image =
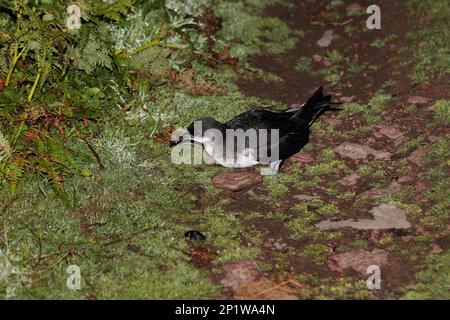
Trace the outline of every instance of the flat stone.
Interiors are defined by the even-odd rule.
[[[391,139],[399,139],[403,137],[403,133],[396,127],[395,126],[383,125],[374,125],[373,127],[379,130],[378,131],[378,132],[374,134],[378,137],[383,136],[385,136]]]
[[[293,155],[290,159],[292,162],[307,163],[311,163],[315,161],[315,160],[309,152],[302,150],[301,151]]]
[[[351,186],[356,185],[358,180],[361,178],[356,172],[353,172],[348,175],[337,181],[337,183],[343,186]]]
[[[294,195],[293,198],[297,200],[304,201],[309,201],[315,199],[320,198],[319,196],[303,195]]]
[[[314,61],[314,62],[318,63],[322,61],[322,56],[321,56],[318,54],[314,54],[312,57],[312,58]]]
[[[351,219],[338,221],[326,220],[314,225],[321,230],[331,230],[348,227],[361,230],[384,229],[406,229],[412,227],[406,217],[405,210],[398,208],[392,204],[387,204],[385,203],[375,207],[370,211],[374,218],[375,219],[361,219],[356,221]]]
[[[276,300],[298,300],[296,288],[289,287],[289,281],[281,283],[277,282],[270,278],[263,276],[260,272],[255,261],[242,261],[240,262],[226,264],[223,268],[225,272],[225,278],[221,279],[221,284],[233,291],[235,299],[253,299]]]
[[[342,124],[344,122],[340,119],[332,118],[323,118],[323,121],[330,125],[337,126]]]
[[[357,3],[351,3],[346,9],[347,13],[350,14],[360,14],[364,13],[365,10],[364,7]]]
[[[439,245],[435,244],[431,244],[431,248],[432,248],[431,252],[437,254],[439,254],[443,252],[444,251]]]
[[[352,269],[363,275],[367,275],[367,268],[372,265],[375,265],[381,267],[388,263],[388,253],[384,250],[379,249],[375,249],[371,252],[364,250],[361,249],[352,251],[331,256],[327,262],[329,268],[334,272],[341,274],[347,269],[351,268]]]
[[[213,185],[218,188],[235,192],[243,190],[254,186],[262,182],[263,178],[258,172],[252,171],[251,172],[247,171],[240,171],[238,172],[233,172],[221,173],[213,178]]]
[[[399,183],[407,183],[412,181],[413,180],[411,176],[407,175],[400,177],[398,180]]]
[[[414,189],[419,192],[422,192],[428,189],[428,185],[422,180],[420,180],[415,184]]]
[[[407,101],[408,103],[413,104],[419,104],[417,105],[423,104],[427,104],[431,99],[421,96],[410,96]]]
[[[370,155],[374,155],[375,159],[379,159],[383,160],[390,159],[390,153],[388,152],[375,150],[367,146],[349,142],[345,142],[340,145],[334,149],[336,153],[345,158],[349,158],[353,160],[361,160],[365,159]]]
[[[226,287],[229,287],[236,291],[242,286],[253,282],[260,276],[260,272],[257,265],[256,261],[240,261],[242,262],[232,263],[226,264],[223,268],[226,274],[225,278],[221,280],[221,284]]]
[[[333,30],[326,30],[323,34],[321,38],[316,42],[320,47],[328,47],[331,43],[334,37],[333,34]]]
[[[409,161],[417,165],[417,166],[421,166],[422,164],[422,160],[424,152],[425,154],[426,148],[425,146],[421,146],[414,150],[407,159]]]
[[[355,99],[357,98],[354,96],[346,97],[348,96],[342,96],[341,98],[340,96],[340,101],[344,103],[350,103]]]
[[[401,187],[401,185],[397,182],[392,182],[388,187],[384,188],[377,189],[373,189],[366,191],[359,196],[366,196],[372,199],[376,199],[381,197],[390,195],[400,191]]]

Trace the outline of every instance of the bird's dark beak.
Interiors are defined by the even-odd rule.
[[[170,147],[173,147],[184,141],[184,136],[181,136],[179,137],[175,140],[171,140],[169,144]]]

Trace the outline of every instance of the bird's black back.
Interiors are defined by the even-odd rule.
[[[292,110],[280,111],[265,107],[245,112],[237,116],[224,124],[226,128],[233,129],[244,129],[242,130],[255,129],[257,130],[262,129],[276,129],[280,130],[280,136],[282,136],[288,132],[292,131],[295,127],[293,126],[295,125],[290,118],[292,117]]]

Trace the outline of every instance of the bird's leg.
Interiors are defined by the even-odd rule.
[[[262,168],[261,169],[261,174],[264,175],[274,175],[278,173],[282,163],[283,163],[283,160],[276,160],[278,161],[270,162],[268,167]]]

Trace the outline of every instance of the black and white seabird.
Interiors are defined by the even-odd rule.
[[[328,110],[340,110],[331,106],[341,103],[331,102],[331,95],[323,96],[323,87],[321,86],[313,94],[300,108],[291,108],[284,110],[276,110],[269,106],[262,106],[250,111],[245,112],[226,122],[222,123],[211,117],[202,118],[195,121],[187,127],[187,133],[171,141],[171,147],[185,141],[189,141],[201,144],[206,152],[215,162],[227,167],[240,168],[253,166],[257,164],[269,165],[272,173],[277,173],[284,161],[301,150],[309,141],[310,127],[317,118]],[[251,143],[252,137],[256,136],[255,143]]]

